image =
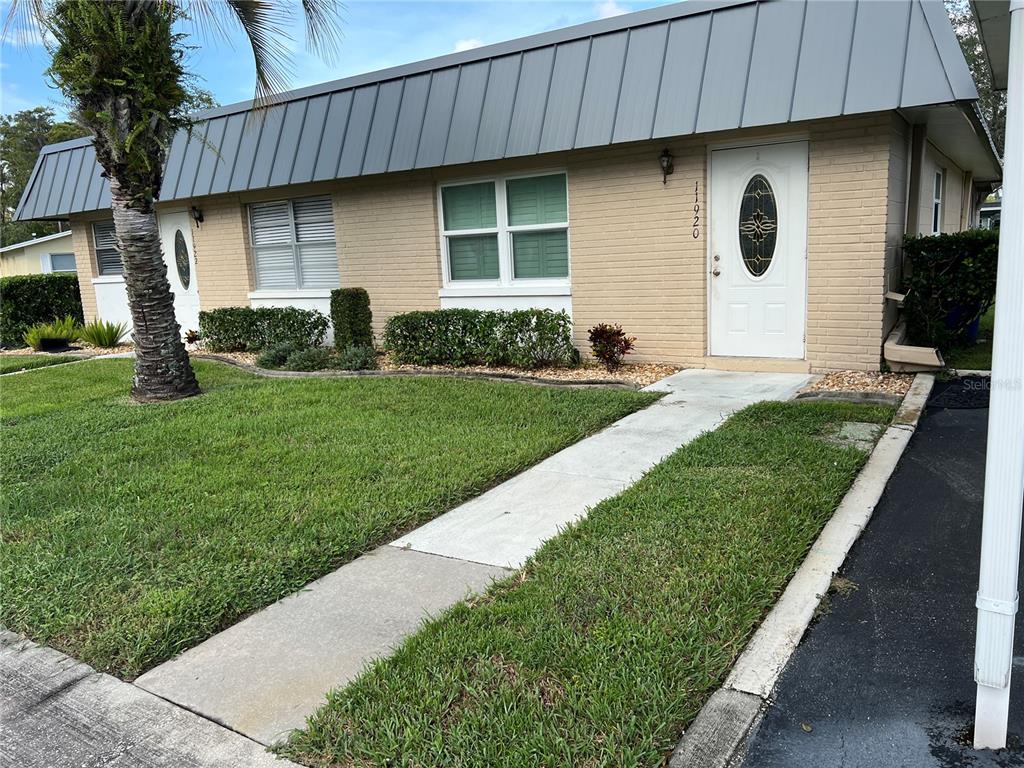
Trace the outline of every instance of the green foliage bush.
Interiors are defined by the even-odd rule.
[[[29,328],[25,333],[23,338],[23,342],[37,351],[64,347],[80,338],[81,329],[77,320],[69,315],[59,320],[55,320],[51,323],[40,323]]]
[[[82,339],[95,347],[104,348],[116,347],[121,341],[127,332],[127,324],[104,321],[97,319],[82,326],[80,330]]]
[[[54,273],[50,274],[22,275],[0,278],[0,344],[7,346],[21,346],[25,333],[33,326],[70,316],[78,323],[82,323],[84,319],[77,275],[69,273]]]
[[[369,370],[376,370],[378,366],[376,351],[370,346],[351,346],[338,353],[336,365],[340,369],[352,371]]]
[[[290,354],[284,364],[283,369],[291,371],[318,371],[332,367],[333,360],[328,350],[322,347],[312,347],[296,350]]]
[[[292,307],[274,308],[227,307],[200,312],[200,337],[205,340],[208,349],[215,352],[240,351],[260,351],[275,343],[291,342],[299,348],[317,347],[323,342],[328,326],[328,317],[315,310],[306,310]]]
[[[528,369],[551,365],[572,366],[579,363],[579,354],[571,342],[572,325],[567,313],[547,310],[489,311],[466,309],[448,309],[444,310],[414,312],[393,316],[385,326],[384,346],[398,364],[463,366],[474,365],[505,366]]]
[[[261,354],[257,357],[256,364],[260,367],[274,369],[280,368],[284,366],[290,356],[295,352],[304,348],[291,342],[280,342],[271,345],[264,349]]]
[[[614,371],[621,365],[625,355],[632,351],[636,338],[627,336],[620,325],[614,324],[601,323],[589,329],[588,334],[592,352],[599,361],[604,364],[608,371]]]
[[[362,288],[340,288],[331,292],[331,318],[334,330],[334,342],[337,349],[343,351],[351,347],[373,347],[372,316],[368,292]]]
[[[904,253],[908,266],[904,286],[907,296],[904,305],[911,342],[947,349],[961,341],[970,324],[988,309],[994,299],[998,250],[998,232],[975,229],[956,233],[924,236],[907,236],[904,241]]]

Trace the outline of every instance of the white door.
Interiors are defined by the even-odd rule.
[[[804,358],[806,287],[807,183],[808,151],[806,142],[793,142],[713,151],[711,159],[709,318],[710,355],[792,358]]]
[[[187,211],[159,214],[162,251],[174,300],[176,318],[183,336],[188,330],[198,330],[200,305],[191,228],[191,221]]]

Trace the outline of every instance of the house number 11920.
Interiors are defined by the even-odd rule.
[[[692,235],[694,239],[699,239],[700,233],[699,225],[700,219],[699,214],[700,210],[699,199],[699,181],[695,183],[695,194],[693,210],[693,224]]]

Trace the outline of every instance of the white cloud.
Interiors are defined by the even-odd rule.
[[[614,0],[604,0],[596,5],[596,9],[599,19],[605,19],[625,14],[630,11]]]
[[[470,50],[476,48],[482,47],[485,43],[481,40],[476,38],[459,39],[455,44],[454,49],[456,53]]]

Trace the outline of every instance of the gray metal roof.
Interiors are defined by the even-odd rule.
[[[940,0],[690,0],[285,93],[257,119],[249,101],[201,113],[191,135],[179,131],[170,148],[160,199],[166,201],[298,183],[530,155],[641,140],[974,99],[978,94]],[[109,192],[88,138],[45,147],[15,215],[17,219],[56,218],[109,207]]]

